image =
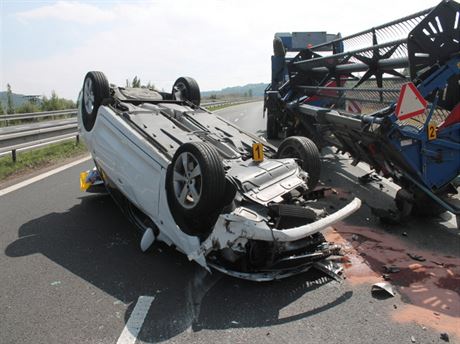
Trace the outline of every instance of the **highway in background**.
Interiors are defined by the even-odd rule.
[[[79,192],[79,172],[93,167],[90,160],[0,197],[0,343],[117,343],[141,295],[153,298],[142,327],[137,335],[137,343],[170,341],[176,343],[410,343],[443,343],[440,334],[447,331],[451,343],[460,342],[460,237],[452,219],[413,219],[401,224],[382,224],[369,207],[392,208],[395,188],[385,180],[361,186],[356,177],[367,173],[364,166],[351,167],[348,157],[324,150],[322,182],[331,187],[331,211],[342,206],[355,195],[362,198],[365,203],[359,212],[328,231],[327,238],[343,244],[348,258],[343,260],[346,280],[339,284],[315,270],[280,282],[254,283],[239,280],[216,273],[211,275],[170,247],[159,243],[147,254],[141,253],[137,232],[106,195],[91,195]],[[219,114],[236,124],[260,135],[264,134],[265,123],[260,102],[234,106],[220,110]],[[388,274],[396,290],[396,296],[387,298],[371,294],[371,284],[380,280],[385,268],[393,265],[400,271]]]

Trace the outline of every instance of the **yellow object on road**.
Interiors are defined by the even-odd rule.
[[[80,187],[81,191],[86,191],[91,185],[91,183],[88,183],[87,180],[88,172],[86,171],[80,173]]]

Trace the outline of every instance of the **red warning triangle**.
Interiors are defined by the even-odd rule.
[[[424,113],[427,106],[427,102],[426,101],[412,82],[408,82],[410,83],[403,84],[401,90],[397,104],[396,111],[396,116],[401,120],[407,119]]]

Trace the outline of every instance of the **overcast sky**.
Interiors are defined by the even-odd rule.
[[[318,1],[296,0],[284,1],[264,0],[199,0],[107,1],[26,1],[0,0],[1,23],[0,34],[0,90],[6,90],[6,84],[10,82],[14,93],[49,95],[53,89],[61,96],[72,99],[76,98],[86,72],[90,70],[102,70],[111,83],[124,85],[126,78],[140,77],[143,83],[152,82],[159,88],[169,89],[178,76],[192,76],[197,80],[202,90],[212,90],[230,86],[270,81],[270,59],[274,32],[315,31],[340,32],[345,35],[360,31],[436,5],[440,1],[432,0],[338,0]]]

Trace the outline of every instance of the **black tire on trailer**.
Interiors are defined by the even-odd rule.
[[[168,176],[167,186],[168,197],[171,201],[173,205],[181,214],[187,218],[195,218],[205,216],[211,214],[223,206],[224,200],[226,179],[220,155],[214,146],[208,143],[202,142],[189,142],[180,146],[173,157],[171,165],[171,171]]]
[[[405,202],[412,202],[411,214],[418,217],[434,217],[438,216],[446,211],[442,206],[437,203],[422,191],[417,190],[412,193],[413,200],[408,200],[404,197],[403,196],[402,189],[397,191],[395,198],[395,202],[396,206],[399,211],[404,211]]]
[[[273,41],[273,44],[274,56],[284,57],[286,55],[286,51],[285,50],[284,45],[280,37],[275,37]]]
[[[173,86],[172,93],[173,99],[180,100],[187,100],[198,106],[200,105],[201,97],[200,89],[196,80],[190,77],[179,77],[175,82]]]
[[[86,131],[91,131],[94,126],[97,116],[98,110],[104,100],[110,97],[110,87],[107,78],[102,72],[96,71],[90,71],[85,76],[83,85],[81,103],[82,122]]]
[[[278,139],[279,129],[279,125],[277,121],[275,116],[272,114],[268,113],[267,118],[267,139]]]
[[[318,183],[321,171],[321,166],[320,153],[317,147],[313,141],[305,137],[297,136],[292,136],[283,140],[278,149],[277,156],[279,158],[294,158],[298,159],[303,170],[307,172],[309,176],[308,182],[307,184],[310,190],[314,189]]]

